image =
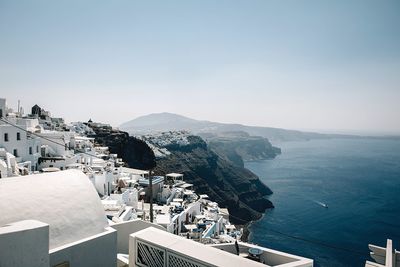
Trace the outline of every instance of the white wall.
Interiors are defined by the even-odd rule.
[[[49,267],[49,225],[38,221],[27,220],[13,223],[6,225],[0,226],[0,266],[3,267],[29,266],[30,267]]]
[[[104,232],[104,228],[108,226],[104,208],[95,189],[85,174],[76,170],[63,171],[10,178],[4,179],[0,179],[0,225],[28,219],[35,219],[50,224],[50,248],[54,248]]]
[[[16,148],[18,153],[17,161],[19,162],[28,161],[32,161],[32,166],[36,166],[37,161],[40,155],[40,146],[41,144],[39,138],[32,135],[29,139],[26,132],[15,127],[10,125],[4,124],[0,124],[0,147],[4,147],[9,153],[13,154]],[[8,135],[8,140],[7,143],[4,139],[4,135],[6,132]],[[17,140],[17,133],[20,133],[20,140]],[[29,154],[29,147],[32,147],[32,154]],[[37,147],[39,147],[39,154],[37,151]]]
[[[57,156],[64,156],[72,153],[67,149],[66,151],[65,146],[66,143],[68,149],[71,138],[72,135],[73,137],[73,133],[67,132],[60,132],[52,131],[50,132],[44,132],[37,134],[47,139],[43,139],[42,137],[41,141],[43,145],[47,145],[53,149]],[[52,142],[51,142],[47,140],[52,140]],[[57,144],[53,143],[55,142],[59,144]],[[62,145],[57,145],[60,144]],[[50,155],[53,156],[55,155]]]
[[[177,228],[178,228],[178,235],[182,230],[182,223],[185,223],[187,214],[191,214],[192,218],[196,215],[197,215],[201,214],[200,209],[201,204],[198,200],[197,202],[190,204],[188,208],[187,208],[182,212],[174,217],[172,220],[173,223],[174,221],[178,224],[174,227]],[[167,229],[171,229],[171,227],[167,227]],[[177,220],[176,221],[176,216],[178,216]]]
[[[263,253],[260,258],[262,262],[270,266],[301,267],[313,267],[313,260],[295,255],[262,247],[256,245],[250,244],[243,242],[238,242],[239,246],[239,253],[248,253],[249,248],[253,247],[261,249]],[[236,249],[234,243],[226,243],[222,244],[214,244],[209,246],[217,248],[230,253],[236,254]]]
[[[131,234],[147,228],[152,227],[165,231],[165,230],[162,226],[152,223],[140,220],[141,219],[138,219],[134,220],[111,225],[111,227],[117,230],[118,240],[117,245],[118,243],[118,253],[122,253],[127,254],[129,253],[129,235]]]
[[[94,178],[94,184],[97,191],[98,192],[103,195],[107,195],[107,190],[108,186],[106,182],[106,176],[104,172],[100,174],[93,174]]]
[[[18,171],[17,166],[16,158],[11,154],[8,152],[3,148],[1,148],[0,151],[0,157],[3,159],[0,159],[0,166],[1,178],[11,177],[14,176],[19,175]]]
[[[68,262],[70,267],[89,267],[108,266],[112,267],[117,265],[117,233],[113,228],[108,227],[105,232],[71,243],[56,248],[49,251],[50,257],[50,267],[64,262]]]
[[[61,170],[65,170],[67,165],[65,159],[63,158],[61,158],[56,160],[54,159],[50,159],[42,160],[40,164],[39,165],[39,170],[43,170],[45,168],[57,168]]]
[[[6,105],[6,99],[2,98],[0,98],[0,110],[1,110],[0,114],[4,117],[6,116],[6,108],[7,110]]]
[[[8,177],[8,167],[6,161],[5,161],[1,159],[0,160],[0,178],[3,178]]]

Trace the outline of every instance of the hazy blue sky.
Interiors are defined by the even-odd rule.
[[[400,133],[400,1],[373,0],[253,1],[184,0],[180,1],[32,1],[0,0],[0,97],[6,97],[9,103],[15,106],[19,98],[26,109],[36,103],[51,111],[56,116],[63,116],[68,120],[86,120],[90,118],[117,126],[121,123],[143,114],[167,111],[207,120],[300,129],[333,129]]]

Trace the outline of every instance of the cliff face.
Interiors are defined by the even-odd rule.
[[[281,153],[280,148],[274,147],[266,138],[255,136],[251,136],[244,132],[225,132],[227,133],[215,134],[202,134],[201,136],[205,138],[210,148],[221,157],[231,162],[240,167],[244,167],[244,161],[248,161],[272,159]]]
[[[190,136],[186,139],[190,142],[187,144],[169,144],[164,147],[171,153],[167,156],[158,158],[155,172],[160,175],[164,175],[172,171],[176,172],[183,173],[185,181],[193,184],[197,193],[202,194],[207,194],[213,200],[219,203],[221,207],[227,207],[231,215],[233,215],[230,219],[233,223],[243,224],[252,220],[259,219],[265,210],[273,207],[272,203],[263,197],[273,193],[270,189],[259,180],[257,176],[245,168],[239,167],[220,157],[209,148],[205,142],[199,136]]]
[[[252,220],[259,219],[265,210],[273,207],[272,203],[263,197],[273,193],[270,189],[260,181],[256,175],[244,168],[237,166],[231,162],[224,159],[219,156],[209,148],[206,142],[198,136],[186,136],[181,140],[166,141],[164,140],[179,139],[179,135],[175,133],[169,133],[168,137],[155,145],[153,143],[156,138],[150,137],[146,140],[152,148],[143,140],[130,136],[125,132],[113,129],[107,126],[98,126],[90,125],[96,134],[92,136],[98,144],[109,147],[110,153],[117,153],[129,167],[143,169],[150,169],[154,168],[154,173],[158,175],[164,175],[171,172],[176,172],[183,173],[185,181],[193,184],[195,189],[198,194],[205,194],[209,195],[210,199],[219,203],[221,207],[227,207],[231,215],[234,215],[230,219],[233,223],[240,224],[244,224]],[[156,153],[162,155],[161,157],[156,158],[154,152],[157,148],[161,150]]]
[[[111,153],[115,153],[124,160],[124,161],[129,167],[148,170],[154,167],[156,163],[154,153],[145,142],[129,135],[128,133],[121,131],[113,129],[108,126],[103,126],[97,127],[92,125],[90,126],[96,134],[90,137],[95,137],[95,142],[102,146],[108,146]]]

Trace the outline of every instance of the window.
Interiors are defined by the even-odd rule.
[[[15,157],[18,157],[18,153],[17,149],[14,149],[14,153],[13,153]]]
[[[6,142],[10,141],[8,139],[8,133],[5,133],[4,136],[4,141]]]
[[[17,132],[17,140],[21,140],[21,137],[20,132]]]
[[[39,146],[36,146],[36,153],[39,153]]]
[[[29,154],[33,154],[32,147],[29,147]]]

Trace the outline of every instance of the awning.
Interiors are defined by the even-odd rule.
[[[43,168],[42,171],[45,172],[55,172],[60,171],[60,169],[55,167],[49,167],[47,168]]]
[[[188,224],[183,226],[188,230],[193,230],[197,228],[198,227],[194,224]]]
[[[158,215],[156,216],[156,220],[157,224],[161,224],[166,225],[170,223],[170,215],[168,214],[166,215]]]
[[[165,176],[169,177],[178,178],[179,177],[183,177],[183,174],[177,173],[170,173]]]
[[[194,185],[192,184],[185,183],[181,185],[178,186],[181,188],[186,188],[191,187]]]

